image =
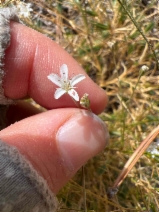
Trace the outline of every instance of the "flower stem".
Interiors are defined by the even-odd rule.
[[[86,197],[86,193],[85,182],[85,170],[83,165],[82,167],[82,178],[83,186],[83,190],[84,204],[84,212],[87,212]],[[79,108],[79,106],[75,100],[71,97],[76,106]],[[91,109],[90,110],[91,112]]]
[[[77,107],[79,108],[79,106],[77,102],[71,97],[71,98]]]
[[[84,203],[84,212],[87,212],[86,197],[86,193],[85,180],[85,170],[83,165],[82,167],[82,175],[83,185],[83,189]]]

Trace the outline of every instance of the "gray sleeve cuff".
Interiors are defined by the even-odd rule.
[[[0,140],[0,211],[3,212],[56,212],[58,204],[56,198],[49,188],[45,180],[37,173],[29,162],[20,154],[16,148],[5,143]]]

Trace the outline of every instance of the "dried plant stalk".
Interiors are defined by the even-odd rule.
[[[159,133],[159,124],[142,142],[136,150],[129,159],[125,165],[123,169],[118,177],[115,182],[111,189],[109,189],[108,194],[109,197],[111,198],[118,190],[118,188],[124,180],[135,165],[139,159],[151,143],[157,136]]]

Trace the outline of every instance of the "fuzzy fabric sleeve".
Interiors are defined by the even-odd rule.
[[[3,212],[53,212],[57,211],[57,206],[58,204],[56,198],[49,188],[45,180],[36,172],[32,166],[19,152],[15,147],[11,146],[0,140],[0,211]]]
[[[45,180],[36,172],[32,166],[18,151],[15,147],[11,146],[0,140],[0,212],[55,212],[57,208],[57,201],[55,196],[50,190]],[[5,51],[10,44],[10,20],[19,21],[16,7],[12,6],[13,7],[0,8],[0,130],[5,127],[5,114],[7,110],[7,105],[14,103],[12,100],[5,97],[3,87],[3,79],[5,75],[4,68],[4,63]]]

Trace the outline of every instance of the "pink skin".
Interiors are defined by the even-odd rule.
[[[52,191],[57,193],[62,187],[76,172],[87,160],[103,150],[108,139],[108,134],[99,121],[92,117],[89,113],[85,114],[83,110],[77,109],[74,103],[68,95],[65,95],[58,100],[55,100],[53,95],[57,86],[50,82],[46,77],[53,72],[59,75],[59,68],[64,63],[68,65],[70,77],[81,73],[86,75],[86,79],[80,82],[77,89],[80,97],[85,93],[88,93],[91,103],[91,108],[94,113],[99,114],[105,107],[108,101],[105,92],[101,89],[88,77],[80,66],[71,56],[55,43],[46,37],[39,33],[18,23],[11,23],[11,46],[6,50],[5,65],[6,75],[4,81],[5,96],[15,99],[24,98],[29,95],[31,97],[42,106],[48,109],[55,109],[29,117],[24,119],[8,127],[0,132],[0,139],[12,145],[16,146],[23,155],[30,161],[34,168],[38,171],[40,175],[44,177]],[[62,126],[66,124],[70,120],[74,120],[70,123],[75,123],[75,130],[70,131],[66,131],[66,138],[69,133],[68,140],[62,137],[63,141],[59,143],[58,133]],[[13,107],[14,111],[14,117],[17,109]],[[69,125],[66,125],[66,129],[70,130]],[[70,165],[70,161],[73,161],[73,165]],[[32,109],[31,115],[35,114]],[[64,152],[67,148],[67,154]],[[11,112],[10,119],[13,114]],[[77,137],[75,132],[77,132]]]
[[[22,98],[28,95],[45,108],[49,109],[67,107],[76,107],[73,101],[66,95],[62,96],[58,101],[54,99],[54,93],[57,86],[47,79],[48,75],[53,72],[59,75],[60,66],[63,64],[67,64],[69,72],[69,77],[72,77],[80,73],[86,75],[86,79],[78,83],[76,87],[80,97],[82,97],[84,93],[88,93],[91,101],[91,108],[94,113],[99,114],[105,107],[107,103],[107,98],[105,92],[101,89],[87,76],[83,70],[75,60],[65,51],[59,46],[48,38],[41,34],[20,24],[14,23],[12,24],[11,39],[11,45],[6,52],[5,64],[6,77],[4,83],[5,95],[14,99]]]

